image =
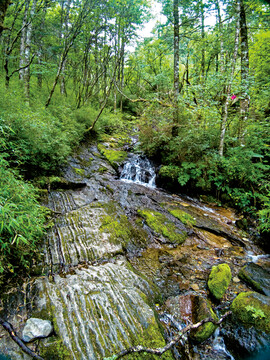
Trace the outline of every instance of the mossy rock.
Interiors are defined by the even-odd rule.
[[[202,320],[210,317],[214,319],[215,321],[219,321],[211,306],[210,302],[200,296],[196,296],[194,300],[195,306],[193,304],[194,308],[193,319],[193,323],[196,323],[202,321]],[[216,325],[215,325],[211,322],[207,322],[201,326],[196,330],[191,331],[190,336],[191,338],[197,342],[202,342],[209,338],[213,333],[217,327]]]
[[[216,299],[220,300],[222,298],[226,291],[228,287],[232,277],[231,272],[229,265],[225,264],[220,264],[217,266],[213,266],[211,272],[209,276],[208,285],[210,291]]]
[[[246,282],[250,287],[266,296],[270,296],[270,272],[266,270],[260,266],[254,263],[250,262],[243,267],[238,274],[239,278]]]
[[[126,151],[111,149],[106,148],[104,145],[100,144],[98,144],[98,149],[103,156],[107,159],[112,166],[113,168],[117,170],[120,165],[124,162],[127,156],[127,152]]]
[[[244,324],[244,326],[249,327],[254,326],[257,330],[261,330],[267,333],[270,333],[270,297],[254,292],[242,292],[235,298],[231,305],[231,309],[234,316]]]
[[[110,234],[110,241],[115,244],[121,243],[125,248],[131,241],[134,245],[141,246],[146,244],[147,234],[142,228],[131,223],[126,216],[127,215],[122,214],[120,209],[116,206],[114,202],[109,202],[103,205],[103,206],[108,214],[102,220],[102,224],[100,228],[100,231]]]
[[[173,216],[180,220],[183,224],[188,226],[191,227],[195,225],[196,224],[196,220],[189,214],[184,211],[179,209],[180,208],[172,208],[168,210]]]
[[[176,244],[180,244],[184,242],[187,236],[187,232],[180,232],[180,230],[164,215],[156,211],[154,211],[150,209],[144,209],[142,210],[138,210],[138,214],[142,216],[145,220],[148,226],[157,233],[168,239],[172,243]]]

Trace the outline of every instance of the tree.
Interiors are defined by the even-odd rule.
[[[4,25],[4,21],[5,17],[8,7],[10,4],[11,0],[0,0],[0,37],[4,29],[5,31],[6,29]]]

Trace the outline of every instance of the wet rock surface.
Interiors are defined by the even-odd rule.
[[[261,251],[254,246],[246,234],[236,228],[235,223],[237,217],[231,210],[205,204],[192,199],[170,194],[160,189],[143,186],[139,184],[121,181],[116,167],[127,157],[125,153],[110,152],[112,146],[108,143],[99,150],[92,144],[82,146],[79,152],[70,159],[69,164],[63,171],[60,184],[70,184],[62,187],[58,184],[48,188],[46,205],[55,213],[54,224],[43,244],[44,261],[37,266],[41,275],[24,283],[23,287],[5,295],[2,300],[3,311],[20,336],[26,320],[32,316],[52,321],[55,331],[54,336],[31,346],[46,359],[101,359],[129,346],[139,344],[154,347],[164,346],[165,342],[157,316],[163,319],[167,312],[171,317],[164,322],[166,340],[170,338],[188,318],[195,322],[194,313],[189,313],[191,298],[198,299],[205,304],[210,304],[207,282],[212,266],[224,263],[229,264],[233,277],[220,305],[212,301],[211,308],[220,315],[225,311],[238,293],[249,290],[248,286],[238,278],[238,273],[248,260],[248,252],[254,256],[260,255]],[[225,359],[227,355],[220,350],[212,351],[213,335],[202,344],[189,343],[174,349],[174,355],[177,360],[181,354],[183,359],[201,359],[206,358]],[[14,359],[28,359],[1,329],[0,354],[7,354]],[[186,314],[172,307],[165,311],[161,304],[175,301],[184,302]],[[155,226],[143,212],[146,208],[156,215]],[[175,242],[170,232],[186,236]],[[233,335],[234,328],[228,320],[228,328]],[[268,258],[259,260],[260,264],[269,262]],[[165,359],[170,359],[171,355],[167,353]]]
[[[247,264],[241,269],[239,273],[239,277],[255,290],[265,295],[270,296],[270,269],[265,269],[257,264],[251,262]]]

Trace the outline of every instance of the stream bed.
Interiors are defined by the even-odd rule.
[[[2,312],[21,337],[26,320],[32,317],[51,321],[54,330],[50,337],[28,343],[29,347],[46,359],[62,359],[95,360],[111,356],[124,348],[140,344],[150,347],[161,347],[187,324],[196,319],[195,313],[209,303],[217,314],[225,312],[238,293],[253,290],[247,284],[239,279],[238,273],[245,264],[253,262],[269,272],[270,258],[254,245],[248,234],[238,229],[235,224],[239,218],[233,210],[199,202],[198,200],[169,193],[155,186],[155,171],[147,158],[132,154],[121,164],[122,174],[106,154],[115,151],[108,143],[104,145],[106,151],[99,151],[95,144],[85,144],[69,161],[69,165],[63,169],[63,179],[58,183],[50,184],[44,203],[54,212],[54,225],[44,240],[42,247],[43,261],[34,267],[33,276],[22,285],[1,296]],[[228,320],[206,340],[201,343],[195,337],[187,339],[164,355],[162,359],[233,359],[237,360],[254,355],[260,350],[266,351],[270,342],[269,335],[249,329]],[[214,301],[209,293],[207,282],[212,267],[221,263],[229,264],[232,274],[232,280],[221,302]],[[16,360],[29,359],[1,328],[0,335],[0,354]],[[134,356],[127,359],[157,359],[150,355]]]

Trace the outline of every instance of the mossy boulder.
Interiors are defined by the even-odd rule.
[[[201,321],[206,318],[212,318],[217,321],[219,320],[213,310],[209,301],[200,296],[195,296],[193,303],[193,323],[196,323]],[[190,333],[190,337],[197,342],[202,342],[209,338],[213,333],[217,327],[216,325],[215,325],[211,322],[207,322],[201,326],[196,330],[195,330]]]
[[[181,232],[166,216],[156,211],[149,209],[144,209],[142,210],[138,210],[138,214],[142,216],[145,220],[147,225],[155,232],[161,235],[165,238],[166,238],[172,243],[176,244],[180,244],[184,242],[188,234],[184,231]]]
[[[117,170],[120,165],[124,162],[127,156],[127,152],[122,150],[117,150],[109,148],[106,148],[104,145],[100,144],[98,145],[98,149],[102,155],[106,158],[115,170]]]
[[[257,330],[261,330],[267,333],[270,333],[270,297],[254,292],[243,292],[236,297],[232,303],[231,308],[234,316],[244,324],[244,326],[249,327],[254,326]]]
[[[269,271],[254,263],[251,262],[247,264],[240,270],[239,274],[239,278],[246,282],[250,287],[266,296],[270,296],[270,273]]]
[[[232,277],[231,272],[229,265],[225,264],[220,264],[217,266],[213,266],[211,272],[209,276],[208,285],[210,291],[216,299],[220,300],[222,298],[226,291],[228,287]]]

